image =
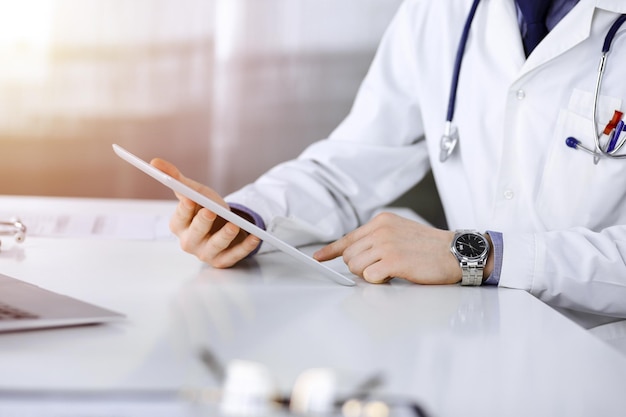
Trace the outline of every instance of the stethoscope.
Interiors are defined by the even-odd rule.
[[[572,137],[566,138],[566,145],[575,149],[580,149],[593,155],[595,164],[602,158],[626,158],[626,154],[615,154],[626,144],[626,135],[621,133],[626,131],[626,127],[623,121],[616,123],[607,137],[607,142],[603,150],[600,138],[602,134],[597,133],[596,127],[597,111],[600,89],[605,70],[609,50],[615,36],[619,29],[626,20],[626,14],[621,14],[613,24],[607,33],[603,45],[595,88],[592,120],[595,149],[593,150],[581,144],[579,140]],[[460,71],[471,25],[480,0],[474,0],[463,29],[456,55],[451,84],[446,120],[440,143],[440,161],[445,162],[455,150],[459,140],[458,131],[453,121]]]
[[[14,236],[15,241],[19,243],[24,241],[26,234],[26,227],[19,219],[15,218],[7,221],[0,221],[0,236]],[[2,242],[0,240],[0,247]]]

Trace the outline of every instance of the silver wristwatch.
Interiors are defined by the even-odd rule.
[[[451,244],[450,250],[455,256],[459,262],[462,272],[462,278],[461,285],[478,286],[482,284],[483,276],[483,270],[490,251],[490,246],[488,240],[481,234],[473,230],[457,230]]]

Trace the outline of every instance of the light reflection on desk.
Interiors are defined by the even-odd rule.
[[[172,302],[174,326],[177,330],[179,347],[186,353],[209,349],[224,363],[236,359],[244,359],[262,363],[275,370],[280,388],[287,389],[302,370],[314,367],[330,367],[341,372],[347,387],[375,371],[404,376],[393,389],[402,388],[410,378],[411,369],[421,361],[429,362],[429,358],[437,357],[452,344],[452,339],[461,336],[470,344],[483,344],[485,339],[497,337],[499,330],[499,292],[494,289],[460,288],[456,286],[420,286],[396,279],[385,285],[372,285],[360,280],[354,288],[342,287],[328,281],[306,277],[301,271],[286,273],[280,256],[263,255],[256,261],[248,261],[239,267],[227,270],[203,269],[196,278],[183,284]],[[405,361],[389,360],[390,357],[407,359]]]

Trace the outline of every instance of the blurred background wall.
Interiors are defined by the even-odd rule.
[[[111,151],[111,143],[118,143],[147,160],[157,155],[172,160],[189,176],[213,185],[220,193],[228,193],[250,181],[276,163],[295,156],[311,142],[326,137],[348,112],[356,91],[367,70],[381,35],[402,0],[0,0],[0,194],[151,198],[171,198],[169,191],[121,161]]]

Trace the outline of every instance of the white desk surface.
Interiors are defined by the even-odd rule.
[[[213,270],[179,249],[176,239],[139,240],[125,239],[28,236],[20,246],[3,236],[3,249],[0,253],[0,272],[126,314],[127,320],[112,324],[19,333],[0,334],[0,415],[37,415],[45,405],[46,415],[106,416],[99,398],[88,400],[14,396],[10,393],[60,393],[78,390],[177,390],[187,387],[218,386],[215,378],[200,361],[198,351],[207,347],[224,363],[237,358],[261,362],[273,372],[280,391],[287,394],[299,372],[312,367],[330,367],[338,370],[340,389],[347,392],[360,380],[378,372],[386,378],[380,393],[409,397],[419,402],[431,416],[626,416],[626,358],[527,293],[520,291],[484,287],[420,286],[394,280],[388,285],[370,285],[360,281],[356,287],[343,287],[315,277],[280,253],[259,256],[231,270]],[[139,213],[169,216],[175,204],[170,201],[70,199],[0,196],[0,212]],[[207,415],[206,410],[153,400],[147,401],[104,402],[119,415]]]

